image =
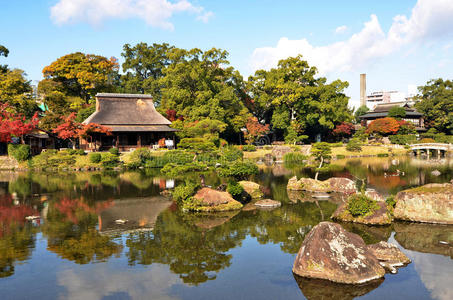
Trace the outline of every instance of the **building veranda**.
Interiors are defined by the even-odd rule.
[[[154,147],[165,146],[171,149],[175,144],[175,133],[177,130],[170,127],[171,122],[159,113],[155,108],[152,96],[147,94],[128,94],[98,93],[96,96],[96,111],[82,123],[89,124],[93,123],[108,127],[112,133],[108,135],[97,133],[92,134],[86,139],[80,139],[80,148],[86,150],[106,150],[110,148],[115,147],[122,151],[129,151],[141,147]]]

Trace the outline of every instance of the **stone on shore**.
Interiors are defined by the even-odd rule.
[[[343,229],[341,225],[330,222],[321,222],[308,233],[300,249],[293,266],[293,273],[303,277],[323,279],[339,283],[352,284],[360,284],[382,278],[385,274],[385,269],[380,265],[379,261],[367,247],[362,238],[356,234],[350,233]]]
[[[387,270],[392,273],[396,273],[397,271],[396,267],[400,267],[408,264],[412,261],[395,245],[382,241],[376,244],[368,245],[367,247],[375,256],[379,261],[383,267]]]
[[[242,208],[242,204],[239,202],[233,199],[231,195],[227,192],[220,191],[205,187],[199,190],[193,197],[200,202],[200,206],[196,210],[209,212],[220,211],[226,211],[238,209]]]
[[[283,160],[283,156],[287,153],[292,152],[294,151],[290,148],[292,147],[279,145],[278,146],[274,146],[272,150],[272,156],[275,157],[275,158],[277,162],[282,162]]]
[[[254,199],[260,198],[264,195],[262,191],[261,190],[261,186],[258,184],[254,182],[248,181],[239,181],[238,183],[242,186],[245,192],[250,195],[251,198]]]
[[[453,224],[453,184],[447,183],[443,184],[429,184],[419,187],[399,192],[395,197],[396,205],[394,211],[394,215],[395,219],[418,222],[428,223],[449,224]]]
[[[324,181],[317,180],[310,178],[300,178],[299,181],[295,175],[288,181],[287,190],[295,190],[313,192],[322,192],[327,193],[331,192],[348,193],[355,193],[356,191],[355,182],[347,178],[332,177]]]
[[[260,208],[276,208],[281,206],[281,202],[269,199],[265,199],[257,201],[254,205]]]

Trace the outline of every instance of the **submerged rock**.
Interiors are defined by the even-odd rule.
[[[264,195],[262,191],[261,190],[261,186],[258,184],[254,182],[248,181],[239,181],[238,183],[242,186],[245,192],[250,195],[251,198],[254,199],[260,198]]]
[[[281,206],[281,202],[269,199],[265,199],[257,201],[254,205],[260,208],[276,208]]]
[[[395,198],[396,204],[394,212],[395,219],[410,221],[430,223],[449,224],[453,224],[453,184],[446,183],[444,184],[429,184],[419,187],[399,192]]]
[[[322,192],[326,193],[330,192],[351,193],[356,192],[355,182],[347,178],[332,177],[324,181],[317,180],[310,178],[300,178],[298,181],[296,175],[288,181],[287,190],[296,190],[314,192]]]
[[[366,216],[353,217],[349,212],[347,208],[348,204],[343,202],[337,209],[334,213],[331,218],[334,220],[346,222],[350,222],[369,225],[386,225],[391,224],[392,220],[391,214],[388,211],[387,206],[385,202],[377,202],[379,208],[372,213]]]
[[[350,233],[343,229],[341,225],[329,222],[321,222],[310,231],[303,242],[293,265],[293,273],[303,277],[323,279],[339,283],[354,284],[360,284],[381,278],[385,275],[385,271],[373,253],[369,251],[362,238],[356,234]]]

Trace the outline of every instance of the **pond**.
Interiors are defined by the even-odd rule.
[[[384,280],[365,286],[346,287],[293,277],[291,267],[306,233],[320,221],[328,220],[338,205],[333,201],[315,201],[311,198],[287,193],[286,184],[291,176],[314,176],[301,167],[277,165],[272,167],[261,166],[260,174],[251,179],[263,186],[268,197],[282,202],[282,207],[272,210],[258,210],[249,205],[240,211],[219,213],[214,215],[182,213],[175,204],[160,195],[161,190],[170,189],[182,181],[163,177],[154,169],[140,172],[26,173],[0,172],[0,299],[305,299],[351,299],[357,297],[368,299],[453,299],[453,226],[415,224],[396,222],[391,226],[383,227],[343,224],[346,229],[362,236],[366,243],[375,243],[382,240],[396,243],[413,262],[396,274],[387,274]],[[331,172],[321,174],[321,180],[333,176],[346,177],[362,182],[388,196],[404,189],[433,182],[446,182],[453,179],[453,160],[437,164],[406,158],[361,158],[335,161]],[[215,186],[221,183],[216,174],[206,174],[206,184]],[[441,176],[432,175],[433,170],[440,170]],[[438,242],[447,241],[449,246]]]

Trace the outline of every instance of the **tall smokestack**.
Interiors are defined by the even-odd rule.
[[[366,104],[366,74],[360,74],[360,104],[361,106],[365,106]]]

